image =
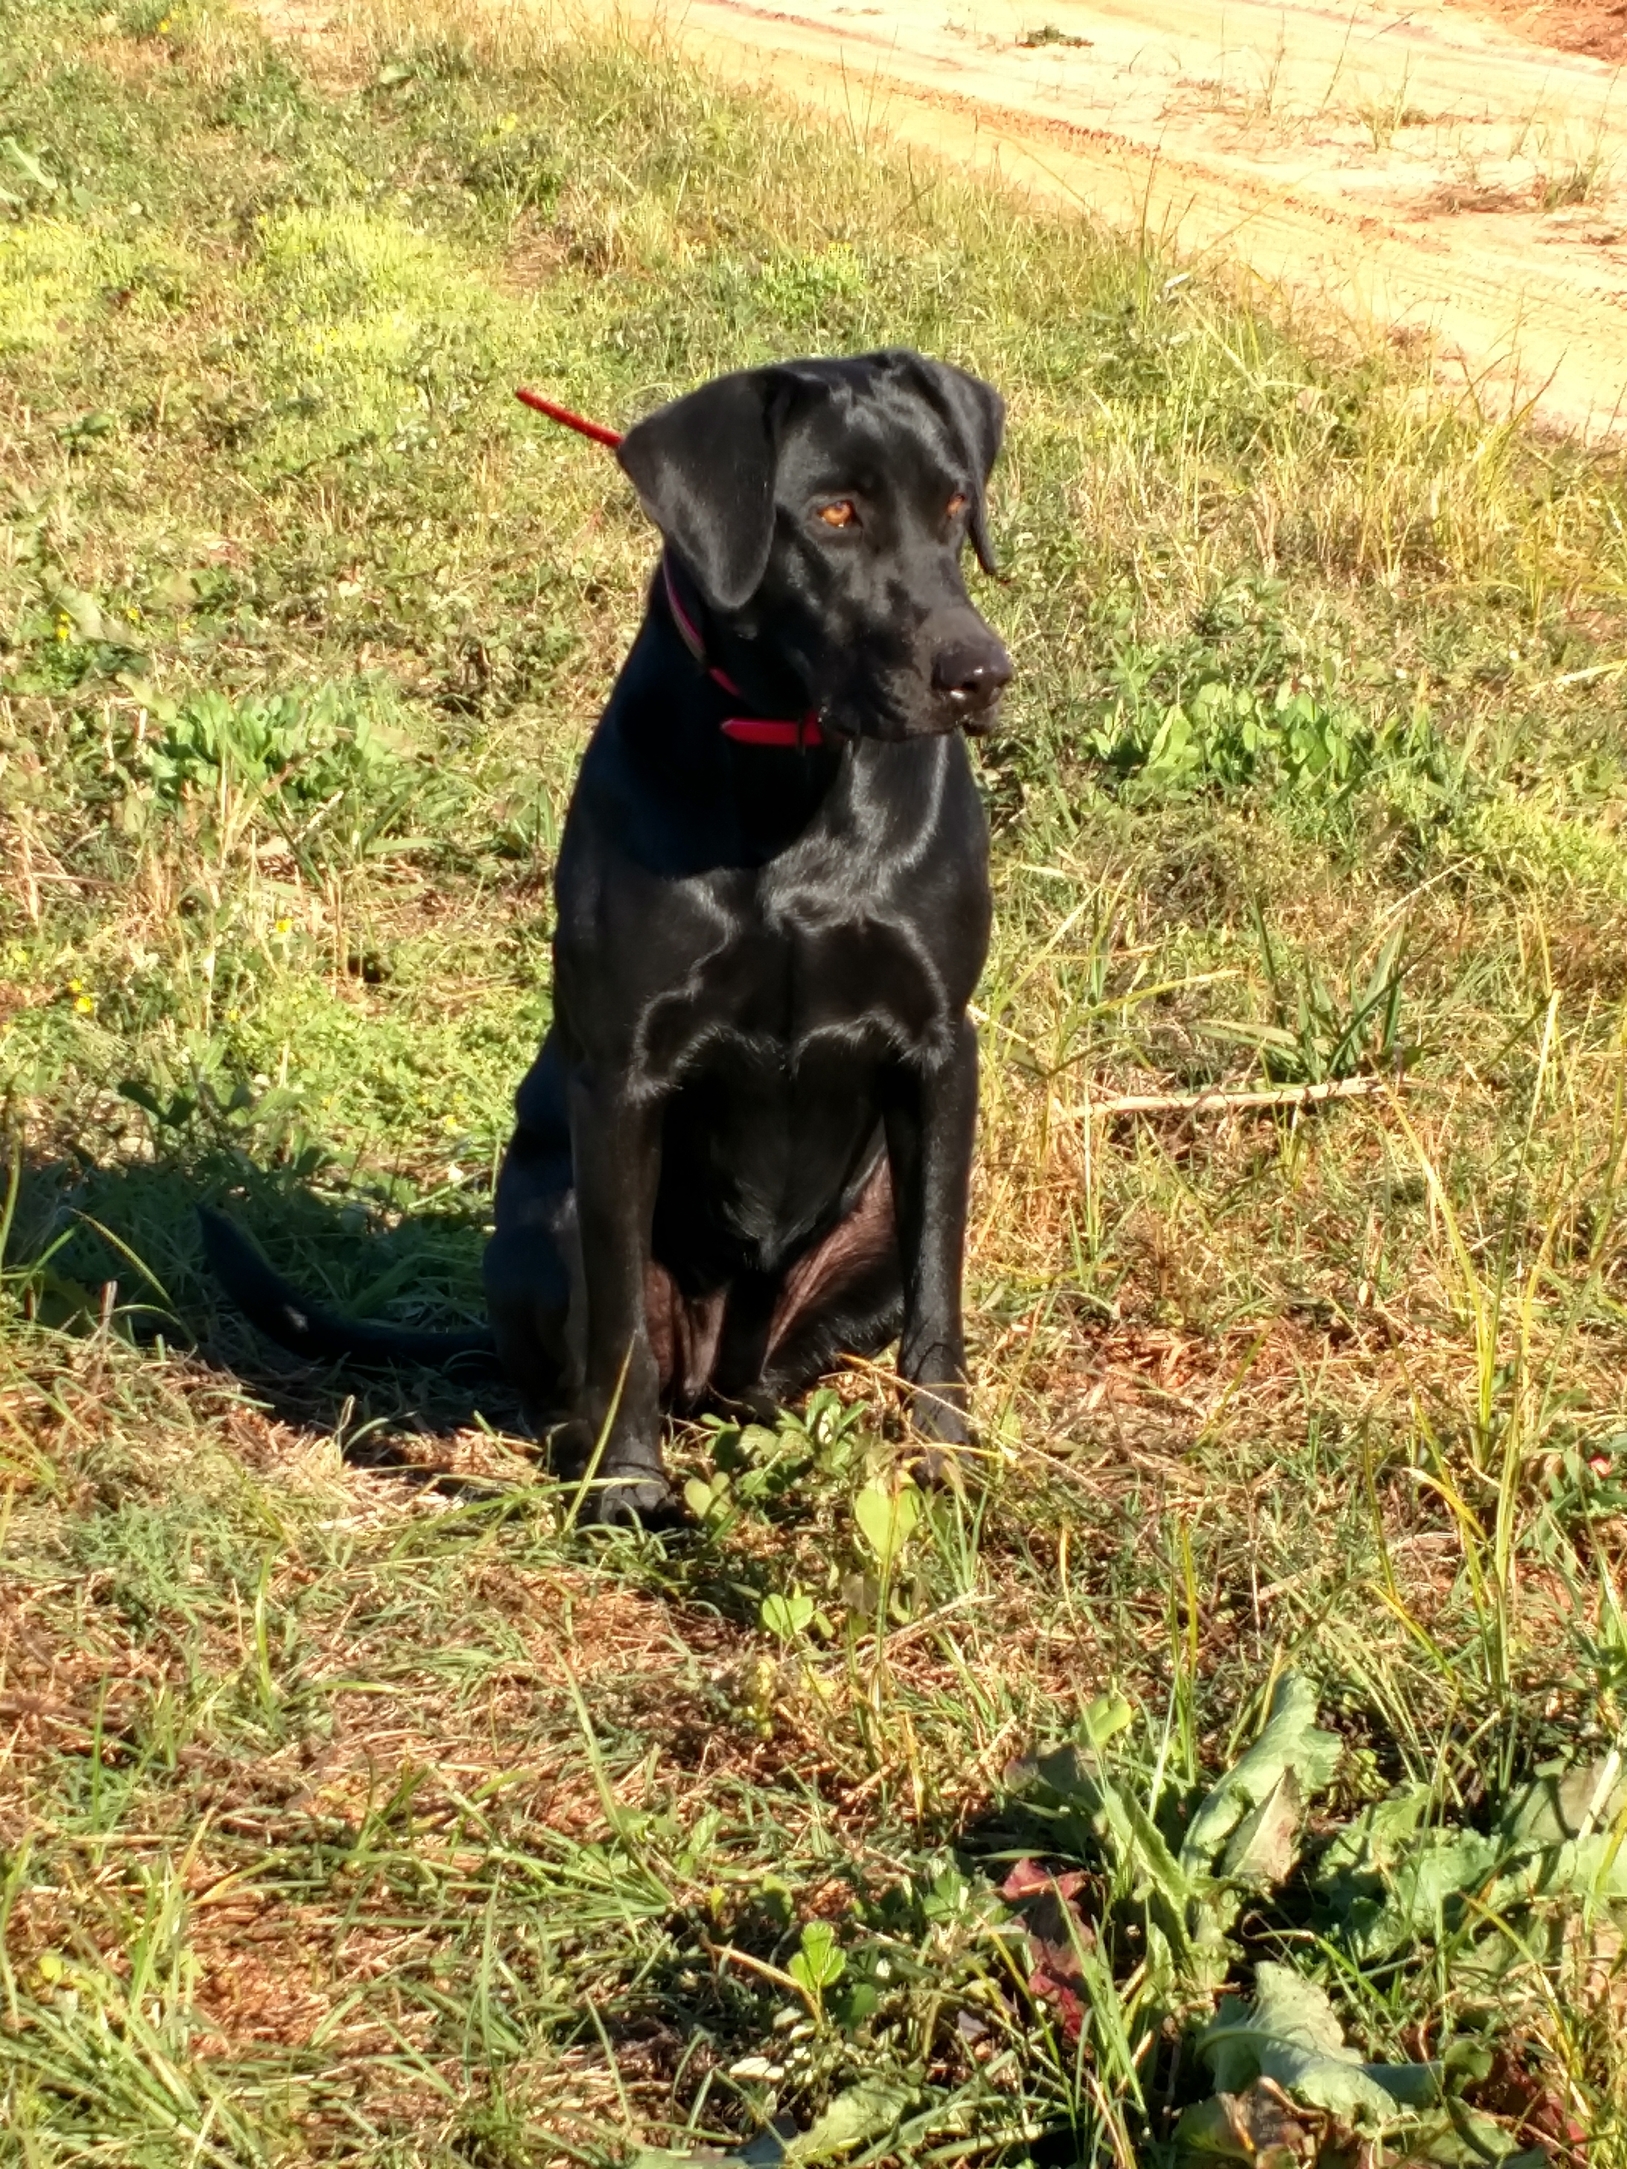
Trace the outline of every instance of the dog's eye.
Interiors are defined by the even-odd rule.
[[[849,500],[838,500],[819,507],[817,516],[826,524],[834,528],[846,528],[857,523],[858,516],[856,506]]]
[[[950,499],[947,508],[947,516],[952,519],[956,517],[966,509],[968,500],[965,494],[957,491]]]

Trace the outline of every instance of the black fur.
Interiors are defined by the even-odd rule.
[[[497,1350],[535,1423],[569,1412],[558,1438],[567,1468],[596,1467],[599,1518],[649,1517],[670,1509],[660,1450],[661,1407],[721,1401],[760,1407],[789,1397],[846,1353],[877,1356],[897,1337],[919,1429],[946,1448],[966,1440],[961,1277],[978,1062],[967,1006],[986,953],[990,919],[986,824],[960,731],[988,728],[1011,665],[968,599],[959,566],[966,541],[991,566],[984,497],[1004,418],[993,389],[956,370],[895,349],[848,360],[795,362],[727,376],[655,413],[628,434],[618,456],[664,539],[678,599],[739,694],[726,693],[685,646],[658,573],[642,626],[586,753],[565,827],[556,878],[555,1022],[517,1097],[517,1124],[501,1173],[484,1277]],[[216,1271],[263,1330],[309,1354],[409,1355],[436,1340],[348,1326],[307,1307],[218,1220],[209,1236]],[[792,717],[817,711],[823,744],[803,751],[739,745],[719,730],[729,714]]]

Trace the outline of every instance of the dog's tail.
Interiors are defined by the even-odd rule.
[[[209,1207],[198,1207],[205,1261],[229,1299],[264,1336],[301,1357],[318,1362],[346,1360],[367,1365],[417,1365],[427,1367],[496,1368],[496,1342],[489,1329],[427,1333],[345,1318],[311,1303],[277,1274],[251,1240],[231,1220]]]

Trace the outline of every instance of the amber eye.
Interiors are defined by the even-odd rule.
[[[968,500],[965,494],[957,491],[948,502],[947,513],[948,517],[953,518],[957,516],[966,509]]]
[[[825,523],[834,528],[845,528],[857,523],[857,510],[850,500],[839,500],[820,507],[817,516]]]

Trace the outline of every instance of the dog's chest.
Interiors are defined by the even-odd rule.
[[[786,892],[765,884],[731,898],[717,937],[649,1011],[642,1051],[648,1069],[673,1079],[721,1064],[796,1070],[812,1058],[822,1065],[836,1050],[864,1067],[933,1040],[958,1006],[930,936],[910,915],[872,899],[862,904],[827,890]]]

